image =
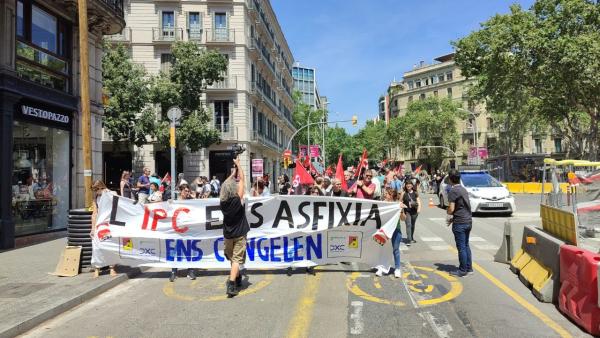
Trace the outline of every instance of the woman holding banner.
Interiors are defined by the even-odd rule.
[[[96,231],[98,212],[98,200],[104,192],[114,193],[107,188],[103,181],[98,180],[92,185],[92,189],[94,196],[94,202],[92,205],[91,228],[90,237],[92,237],[92,243],[94,240],[96,235]],[[96,266],[94,269],[94,278],[99,277],[101,267]],[[117,276],[114,264],[113,266],[109,266],[110,272],[110,276]]]
[[[179,185],[179,196],[178,200],[185,200],[192,199],[189,185],[187,183],[183,183]],[[191,280],[195,280],[196,278],[195,270],[191,268],[189,268],[187,272],[187,277]],[[173,283],[177,276],[178,268],[172,268],[171,274],[169,279]]]

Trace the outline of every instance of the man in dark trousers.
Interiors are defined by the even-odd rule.
[[[231,264],[231,268],[229,277],[226,283],[226,293],[230,298],[238,294],[242,283],[240,271],[240,265],[245,263],[246,255],[246,236],[250,229],[245,212],[244,198],[245,192],[245,176],[238,157],[234,161],[235,168],[233,172],[225,181],[221,186],[220,197],[220,205],[224,218],[223,222],[224,224],[223,231],[225,246],[225,255]]]
[[[468,192],[460,183],[460,173],[454,169],[449,172],[449,180],[452,186],[448,194],[448,199],[449,205],[447,211],[448,217],[447,219],[448,225],[452,224],[452,228],[458,252],[459,264],[458,270],[449,273],[455,276],[463,277],[473,273],[472,264],[471,251],[469,245],[469,238],[472,227],[472,215]]]

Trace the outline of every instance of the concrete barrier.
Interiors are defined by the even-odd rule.
[[[516,194],[540,194],[542,191],[542,183],[528,182],[504,182],[504,184],[511,193]],[[569,185],[568,183],[560,183],[560,187],[562,192],[566,194],[568,189]],[[552,183],[546,183],[544,187],[544,192],[549,193],[552,189]]]
[[[509,264],[512,259],[520,248],[521,241],[523,228],[520,226],[513,226],[508,219],[504,224],[504,228],[503,239],[502,243],[500,247],[494,256],[494,261],[502,263]]]
[[[534,296],[543,302],[557,302],[560,289],[560,249],[565,243],[540,229],[530,226],[526,226],[523,231],[521,248],[512,260],[510,264],[511,270],[519,275],[519,279],[528,287],[532,289]]]

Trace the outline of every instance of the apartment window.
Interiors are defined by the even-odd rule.
[[[534,141],[535,153],[542,153],[542,141],[543,140],[535,138]]]
[[[426,95],[423,93],[421,94],[420,95],[419,99],[421,100],[425,100],[426,99]]]
[[[230,101],[215,101],[214,104],[215,129],[216,129],[222,132],[229,132],[230,105]]]
[[[215,13],[214,16],[214,37],[216,41],[227,41],[228,39],[227,22],[227,14],[225,13]]]
[[[555,152],[557,153],[561,153],[563,152],[562,147],[562,139],[560,138],[555,138],[554,140],[554,144]]]
[[[436,89],[433,93],[434,97],[438,97],[438,92]]]
[[[164,53],[166,54],[161,54],[161,60],[160,71],[166,74],[169,74],[171,68],[173,63],[173,59],[172,54]]]
[[[414,87],[414,82],[412,81],[408,81],[408,87],[409,89],[413,89]]]
[[[174,12],[172,11],[163,11],[161,14],[161,25],[162,37],[165,39],[174,39],[175,37],[175,19]]]
[[[451,72],[447,72],[446,74],[446,78],[449,82],[450,81],[453,79],[453,73]]]
[[[16,71],[18,76],[27,80],[55,89],[63,91],[69,91],[70,70],[70,23],[44,9],[26,1],[17,1],[16,35],[17,39],[15,44],[16,52]]]
[[[429,79],[425,79],[425,86],[428,86],[429,84]]]
[[[255,106],[252,106],[253,117],[252,124],[252,129],[253,131],[257,131],[258,127],[257,110]]]
[[[487,120],[487,128],[490,130],[494,128],[493,119],[488,117]]]
[[[439,82],[443,82],[444,80],[444,74],[438,74],[438,80]]]
[[[438,78],[436,76],[432,76],[430,77],[431,83],[432,84],[434,84],[438,83]]]
[[[202,33],[201,17],[199,12],[189,12],[188,15],[188,35],[190,39],[201,39]]]
[[[421,80],[417,80],[415,83],[416,87],[419,88],[421,87]]]
[[[409,96],[408,99],[408,101],[409,103],[413,101],[413,96]]]
[[[447,88],[447,94],[448,98],[452,98],[453,94],[451,86],[450,88]]]

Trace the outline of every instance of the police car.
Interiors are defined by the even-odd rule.
[[[501,213],[509,216],[516,211],[516,207],[514,197],[499,181],[484,171],[461,171],[461,184],[465,187],[469,194],[470,205],[473,213]],[[439,197],[441,207],[448,207],[448,193],[451,187],[448,176],[447,175],[441,183]]]

